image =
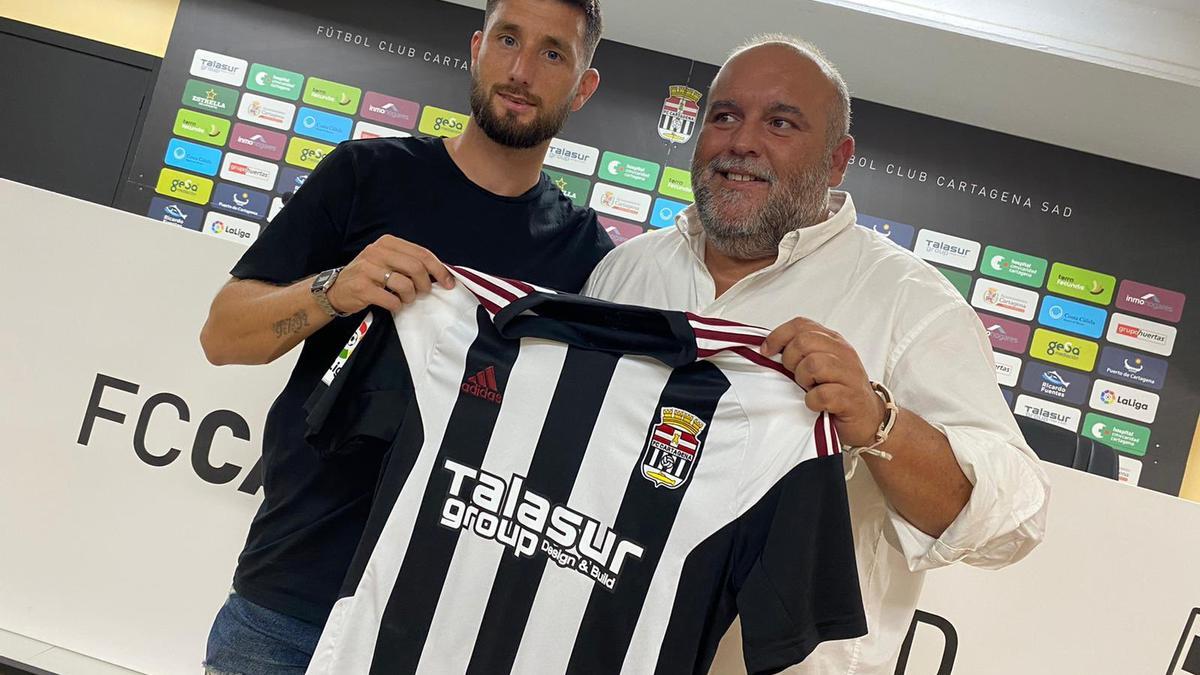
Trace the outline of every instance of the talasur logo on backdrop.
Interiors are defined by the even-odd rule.
[[[669,95],[664,101],[658,124],[658,132],[661,138],[672,143],[686,143],[691,137],[697,123],[699,111],[699,101],[704,94],[694,89],[683,85],[670,85],[669,90]]]

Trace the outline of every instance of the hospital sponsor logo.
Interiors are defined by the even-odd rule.
[[[543,555],[563,569],[571,569],[611,592],[615,589],[623,570],[643,557],[644,547],[620,535],[597,519],[558,503],[526,487],[524,477],[514,474],[505,477],[446,458],[441,468],[449,472],[447,492],[439,510],[439,525],[455,532],[463,531],[500,544],[516,558],[528,558]]]
[[[1080,373],[1067,368],[1031,362],[1027,365],[1021,381],[1021,389],[1051,399],[1082,406],[1087,401],[1090,378]]]
[[[301,73],[281,69],[261,64],[255,63],[250,68],[246,83],[246,88],[262,93],[268,94],[293,101],[299,98],[304,77]]]
[[[215,212],[209,212],[206,217],[203,232],[211,236],[236,242],[243,245],[248,246],[256,240],[259,234],[260,228],[259,224],[231,216]]]
[[[1034,318],[1039,295],[1036,292],[984,278],[979,278],[975,283],[974,291],[971,298],[971,304],[977,308],[1028,321]]]
[[[1035,330],[1028,353],[1035,358],[1087,372],[1092,370],[1096,360],[1099,347],[1096,343],[1080,338],[1040,328]]]
[[[1076,433],[1083,413],[1078,409],[1027,395],[1021,394],[1017,398],[1014,408],[1014,413],[1060,427]]]
[[[925,229],[922,229],[918,235],[913,251],[920,257],[928,261],[969,271],[973,271],[976,267],[980,255],[981,245],[977,242],[947,234]]]
[[[405,129],[413,129],[418,121],[419,104],[415,102],[382,94],[375,92],[369,91],[364,94],[359,115],[366,119]]]
[[[230,146],[233,149],[270,160],[277,161],[282,158],[288,137],[281,133],[239,122],[232,127]]]
[[[631,220],[641,223],[646,221],[651,207],[651,199],[650,195],[603,183],[598,183],[594,186],[589,206],[593,209],[601,213]]]
[[[1047,283],[1047,289],[1051,292],[1101,305],[1107,305],[1112,299],[1116,283],[1115,277],[1095,271],[1056,262],[1052,265]]]
[[[546,166],[569,171],[588,176],[594,174],[600,155],[599,149],[593,147],[557,138],[553,138],[550,144],[544,162]]]
[[[1182,293],[1144,284],[1129,280],[1123,280],[1117,292],[1116,306],[1121,309],[1156,319],[1177,323],[1181,317],[1186,296]]]
[[[1089,406],[1094,409],[1151,424],[1155,419],[1159,402],[1159,395],[1112,382],[1098,379],[1093,385]]]
[[[1042,285],[1048,268],[1048,261],[1038,257],[994,246],[989,246],[985,248],[979,270],[982,274],[1002,280],[1038,288]]]
[[[1102,376],[1125,383],[1158,390],[1163,388],[1168,368],[1168,361],[1112,346],[1104,346],[1096,371]]]
[[[279,166],[255,158],[231,152],[226,154],[220,173],[222,179],[231,181],[266,191],[273,189]]]
[[[216,81],[236,87],[240,87],[244,81],[248,65],[247,61],[226,55],[201,49],[197,49],[194,53],[189,72],[193,76]]]
[[[1089,412],[1085,417],[1081,433],[1085,436],[1105,445],[1124,452],[1139,456],[1145,456],[1151,432],[1149,428],[1126,421],[1103,415]]]
[[[1111,342],[1165,356],[1171,356],[1177,335],[1177,328],[1141,318],[1114,312],[1109,327],[1106,338]]]
[[[290,103],[276,100],[250,93],[244,93],[238,110],[237,117],[245,121],[263,125],[284,131],[291,129],[296,111],[296,106]]]
[[[1018,354],[1024,353],[1030,337],[1031,329],[1028,325],[982,312],[977,313],[993,348],[1000,350]]]
[[[613,152],[608,151],[603,154],[600,163],[600,179],[618,183],[643,190],[653,190],[658,180],[660,169],[660,164]]]
[[[1008,387],[1013,387],[1017,384],[1022,362],[1019,358],[1010,355],[994,352],[994,362],[997,381],[1000,385]]]
[[[237,90],[198,80],[189,79],[186,84],[181,101],[183,105],[207,112],[224,116],[231,116],[234,112],[238,97]]]

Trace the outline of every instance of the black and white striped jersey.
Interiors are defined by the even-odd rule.
[[[751,673],[774,672],[804,659],[819,642],[865,635],[839,445],[830,420],[805,408],[802,392],[781,365],[756,351],[768,331],[727,321],[598,301],[454,268],[459,284],[452,290],[436,289],[394,315],[368,315],[309,402],[309,440],[321,453],[390,450],[362,542],[311,662],[309,673],[537,674],[706,673],[719,642],[735,615],[741,615],[746,666]]]

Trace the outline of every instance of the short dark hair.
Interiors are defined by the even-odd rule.
[[[589,63],[601,38],[602,30],[602,21],[600,5],[600,0],[558,0],[558,1],[576,8],[583,13],[585,20],[584,46],[585,50],[585,61]],[[486,0],[484,22],[486,26],[496,6],[504,0]]]

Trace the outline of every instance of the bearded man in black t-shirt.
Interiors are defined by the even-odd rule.
[[[305,343],[290,378],[266,418],[263,441],[263,502],[253,521],[233,579],[233,592],[213,623],[205,666],[212,673],[302,673],[307,664],[365,525],[384,449],[368,447],[323,460],[305,441],[303,404],[369,305],[395,311],[437,283],[450,287],[454,282],[443,261],[575,293],[612,244],[591,210],[577,208],[539,171],[551,139],[596,90],[600,75],[589,66],[602,28],[598,0],[488,0],[483,29],[471,37],[471,121],[461,135],[449,140],[422,138],[346,141],[328,155],[232,270],[230,280],[215,297],[200,339],[207,357],[214,364],[265,364]],[[406,399],[381,402],[404,410]],[[404,399],[410,392],[387,393]]]

